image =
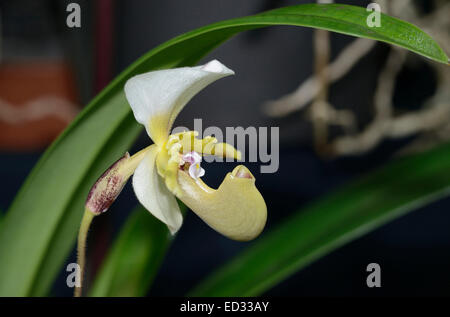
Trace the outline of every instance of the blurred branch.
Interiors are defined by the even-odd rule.
[[[266,102],[263,106],[264,112],[270,116],[275,117],[281,117],[302,109],[313,100],[318,93],[320,88],[320,82],[315,74],[307,79],[292,93],[286,95],[277,100]],[[329,79],[330,83],[334,83],[346,75],[357,63],[364,56],[376,45],[376,41],[361,38],[355,40],[345,48],[341,52],[336,59],[323,70]]]
[[[337,110],[327,101],[329,84],[335,82],[345,76],[359,60],[372,50],[376,42],[364,39],[357,39],[347,46],[331,64],[323,65],[329,53],[329,41],[320,31],[316,31],[314,39],[316,65],[315,74],[302,83],[295,91],[274,101],[267,102],[263,108],[266,114],[273,117],[280,117],[305,108],[312,100],[311,117],[314,131],[314,142],[317,150],[322,153],[325,147],[328,153],[334,155],[345,155],[363,153],[373,148],[385,138],[399,138],[423,132],[433,131],[438,143],[450,138],[448,133],[434,133],[442,128],[445,132],[450,131],[450,126],[447,122],[450,114],[449,107],[449,94],[450,78],[449,69],[427,60],[438,75],[438,87],[435,94],[429,98],[421,110],[394,117],[393,97],[398,74],[406,62],[407,52],[393,46],[385,65],[379,76],[374,99],[375,116],[372,122],[361,132],[350,136],[356,125],[355,115],[349,110]],[[448,31],[450,27],[450,3],[443,1],[435,1],[435,10],[422,18],[411,0],[395,1],[388,2],[384,0],[378,3],[391,14],[421,26],[441,42],[445,50],[450,50],[450,41],[448,35]],[[335,125],[342,126],[347,135],[338,137],[329,144],[326,143],[328,125]]]
[[[348,154],[354,154],[366,152],[374,147],[388,134],[391,129],[391,125],[396,121],[392,119],[393,111],[393,107],[392,100],[394,92],[396,78],[402,67],[405,61],[406,55],[404,51],[397,49],[393,49],[390,53],[387,61],[379,77],[374,99],[375,109],[375,118],[361,133],[353,136],[346,136],[337,138],[331,145],[333,154],[341,155]]]
[[[329,31],[318,29],[314,31],[314,37],[313,41],[314,46],[315,66],[315,73],[318,80],[318,91],[310,110],[310,116],[312,120],[316,149],[319,153],[325,144],[326,146],[328,135],[328,116],[329,104],[327,103],[329,86],[329,81],[328,74],[324,71],[329,63],[330,57],[330,38]],[[332,3],[332,0],[317,0],[318,3]]]

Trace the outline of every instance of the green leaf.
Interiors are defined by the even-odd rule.
[[[359,237],[404,214],[450,194],[450,143],[437,149],[412,157],[396,160],[323,198],[291,216],[269,233],[265,234],[250,247],[213,273],[195,288],[189,295],[194,296],[257,296],[319,258],[324,256],[346,243]]]
[[[369,28],[366,24],[367,13],[365,8],[342,5],[312,5],[287,7],[252,16],[224,21],[200,28],[175,38],[155,48],[134,63],[123,72],[96,97],[46,152],[35,167],[16,197],[3,222],[0,232],[0,296],[45,295],[73,246],[83,211],[84,200],[91,185],[102,172],[131,145],[141,129],[134,120],[123,93],[123,86],[126,80],[136,74],[158,69],[196,64],[204,55],[226,40],[242,31],[274,25],[289,25],[321,28],[350,35],[369,38],[397,45],[442,63],[447,63],[448,58],[432,38],[408,23],[383,15],[381,28]]]
[[[107,255],[89,293],[89,296],[101,297],[106,296],[116,297],[137,296],[145,296],[159,268],[171,239],[170,234],[166,226],[154,217],[150,215],[148,211],[139,206],[130,216]]]

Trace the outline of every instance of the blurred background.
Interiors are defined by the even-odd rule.
[[[267,203],[269,215],[267,231],[289,215],[348,181],[376,168],[394,157],[422,151],[449,140],[449,68],[381,43],[298,27],[272,27],[240,34],[214,51],[204,61],[216,58],[236,71],[236,75],[218,82],[196,96],[178,118],[175,125],[193,128],[194,118],[202,118],[204,127],[280,127],[280,164],[277,174],[260,174],[257,162],[248,164]],[[42,153],[93,97],[112,79],[141,55],[172,37],[215,21],[252,14],[282,6],[313,2],[286,0],[260,0],[126,1],[0,0],[0,175],[1,179],[0,212],[5,212],[28,174]],[[326,256],[269,291],[266,295],[289,296],[303,295],[348,296],[417,295],[449,295],[450,264],[449,197],[405,216]],[[250,244],[230,241],[215,232],[189,211],[183,226],[169,250],[149,295],[154,296],[183,295],[212,270]],[[450,50],[450,14],[448,1],[429,1],[397,0],[380,2],[383,11],[419,25],[435,38],[448,54]],[[108,214],[95,220],[91,233],[88,256],[94,271],[100,266],[105,253],[130,211],[137,203],[129,183]],[[205,182],[216,188],[235,164],[206,164]],[[382,288],[369,290],[366,285],[366,265],[373,262],[379,263],[382,271]],[[68,28],[66,7],[71,1],[81,6],[81,28]],[[66,271],[62,271],[54,286],[54,296],[69,296],[73,293],[65,284]],[[143,134],[130,152],[149,144],[148,137]],[[338,1],[366,7],[369,1]],[[328,77],[314,76],[328,67]],[[75,262],[75,252],[66,262]]]

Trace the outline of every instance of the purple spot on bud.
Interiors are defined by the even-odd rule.
[[[122,190],[128,179],[119,173],[119,168],[130,156],[128,151],[124,156],[111,165],[98,179],[92,187],[87,197],[86,203],[85,205],[88,210],[95,214],[99,214],[108,210],[111,205],[116,199]]]

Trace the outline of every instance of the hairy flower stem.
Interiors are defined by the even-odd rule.
[[[87,209],[86,209],[83,216],[80,227],[78,236],[77,255],[77,262],[80,269],[79,274],[80,274],[79,278],[80,286],[78,287],[76,286],[74,290],[74,297],[81,297],[84,277],[84,272],[86,256],[86,243],[88,231],[93,218],[96,215]]]
[[[111,204],[114,202],[128,180],[151,147],[151,145],[130,157],[128,152],[122,157],[111,165],[97,180],[89,192],[85,205],[85,209],[78,234],[77,259],[80,271],[79,282],[79,287],[75,287],[74,296],[79,298],[82,294],[82,290],[84,277],[86,245],[88,230],[94,216],[101,214],[107,211]]]

